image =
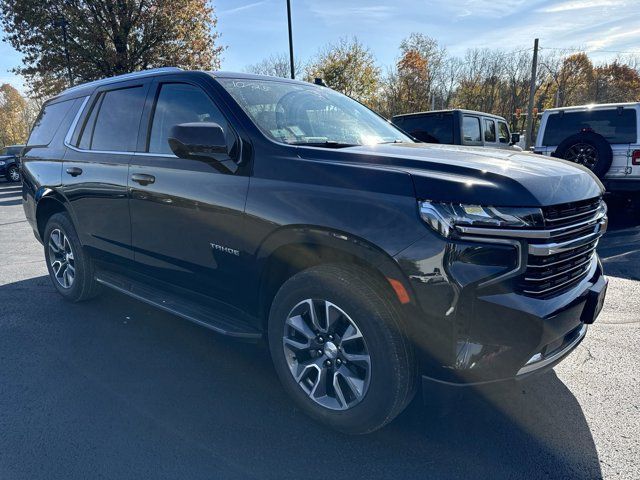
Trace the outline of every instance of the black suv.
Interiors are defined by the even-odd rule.
[[[354,101],[327,88],[307,83],[252,75],[162,69],[121,76],[75,87],[46,102],[32,131],[23,158],[23,196],[25,213],[44,249],[52,284],[68,300],[77,302],[94,296],[102,284],[226,335],[247,340],[267,339],[276,370],[285,388],[303,411],[341,431],[360,434],[380,428],[401,412],[413,396],[421,380],[426,389],[432,380],[461,386],[517,378],[549,368],[575,348],[602,307],[606,284],[595,247],[607,224],[602,186],[590,171],[561,160],[528,154],[415,143],[378,115]]]
[[[3,148],[0,152],[0,176],[5,176],[6,180],[10,182],[19,182],[20,180],[19,157],[24,145],[14,145]]]

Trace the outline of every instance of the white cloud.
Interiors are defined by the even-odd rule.
[[[624,40],[635,37],[640,37],[640,28],[628,30],[618,33],[607,32],[606,35],[601,38],[594,40],[586,41],[587,51],[600,50],[610,46],[622,43]],[[620,30],[619,26],[613,30]]]
[[[333,23],[343,22],[352,23],[356,20],[360,22],[380,22],[388,19],[396,13],[396,8],[386,5],[369,5],[345,7],[342,3],[334,5],[327,1],[319,2],[314,1],[310,6],[310,12],[328,22]]]
[[[620,6],[625,4],[625,2],[620,0],[571,0],[569,1],[541,8],[537,11],[544,13],[554,13],[579,10],[600,7],[605,7]]]
[[[261,0],[263,1],[259,1],[233,8],[217,12],[218,15],[228,15],[233,14],[262,5],[262,4],[266,3],[266,0]]]

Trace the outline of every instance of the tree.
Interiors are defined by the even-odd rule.
[[[627,65],[621,64],[617,60],[612,63],[595,68],[595,89],[594,100],[598,103],[608,103],[623,102],[640,101],[640,73],[636,70]]]
[[[68,86],[64,33],[66,34],[71,75],[76,83],[153,67],[172,66],[196,69],[211,69],[219,66],[219,58],[223,48],[218,45],[218,35],[215,31],[217,20],[213,8],[207,0],[0,0],[0,20],[6,33],[5,39],[23,55],[23,66],[13,70],[25,77],[32,94],[36,96],[49,96]]]
[[[317,56],[306,69],[305,80],[312,81],[316,78],[322,78],[328,86],[368,105],[374,105],[380,84],[380,69],[376,66],[374,57],[369,49],[363,46],[355,37],[351,40],[343,38],[336,44],[329,45]]]
[[[268,57],[257,63],[247,67],[247,71],[250,73],[286,78],[290,78],[290,64],[288,55],[284,54],[276,54]],[[299,73],[299,64],[295,64],[295,69],[296,77]]]
[[[0,122],[0,143],[2,146],[25,143],[28,136],[31,124],[34,118],[33,111],[29,103],[14,87],[9,84],[2,84],[0,87],[0,118],[2,118],[2,122]]]

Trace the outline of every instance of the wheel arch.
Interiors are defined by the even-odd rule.
[[[335,263],[343,263],[357,266],[369,272],[383,284],[391,296],[397,300],[397,304],[401,307],[415,306],[415,296],[407,279],[394,259],[380,248],[368,241],[345,232],[329,229],[305,226],[296,226],[281,229],[274,233],[263,242],[256,258],[260,269],[258,306],[259,314],[265,327],[273,298],[285,281],[297,273],[308,268],[322,264]]]
[[[35,209],[35,215],[37,230],[40,239],[43,240],[45,230],[47,221],[51,216],[57,213],[66,213],[70,218],[75,227],[74,218],[66,200],[59,192],[48,188],[41,188],[35,195],[36,208]]]

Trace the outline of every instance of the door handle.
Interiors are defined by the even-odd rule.
[[[83,172],[83,170],[81,168],[77,167],[70,167],[66,169],[66,173],[72,176],[72,177],[76,177],[82,174]]]
[[[153,184],[155,182],[155,178],[153,175],[145,174],[134,174],[130,177],[132,181],[144,186],[149,184]]]

